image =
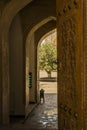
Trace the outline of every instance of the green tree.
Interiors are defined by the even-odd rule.
[[[49,43],[45,43],[45,44],[40,45],[39,50],[39,62],[40,68],[41,70],[45,70],[47,73],[49,78],[50,76],[51,78],[51,72],[57,69],[57,57],[56,48],[53,44]]]

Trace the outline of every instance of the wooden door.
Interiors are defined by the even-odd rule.
[[[58,41],[58,124],[59,130],[82,130],[83,126],[83,76],[82,78],[83,72],[83,36],[82,17],[82,4],[80,0],[57,0],[57,23]]]

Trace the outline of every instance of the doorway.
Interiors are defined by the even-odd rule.
[[[44,91],[44,101],[45,99],[44,103],[42,98],[40,101],[40,106],[43,106],[43,112],[41,122],[43,125],[45,127],[49,129],[49,128],[58,129],[58,122],[57,124],[58,120],[58,92],[57,85],[58,87],[57,78],[57,34],[56,29],[54,29],[42,38],[39,43],[38,47],[37,51],[38,49],[37,66],[37,85],[39,89],[39,91],[43,89]]]

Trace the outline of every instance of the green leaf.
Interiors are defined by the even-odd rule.
[[[57,55],[56,48],[53,44],[49,43],[45,43],[45,44],[40,45],[39,50],[39,66],[41,70],[50,71],[50,72],[54,70],[57,70],[57,63],[56,65],[57,61]]]

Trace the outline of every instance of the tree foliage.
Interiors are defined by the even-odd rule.
[[[57,57],[56,48],[53,44],[49,43],[45,43],[45,44],[40,45],[39,50],[39,63],[41,71],[42,70],[44,70],[48,73],[52,73],[50,72],[57,69],[57,63],[56,65],[57,61]]]

